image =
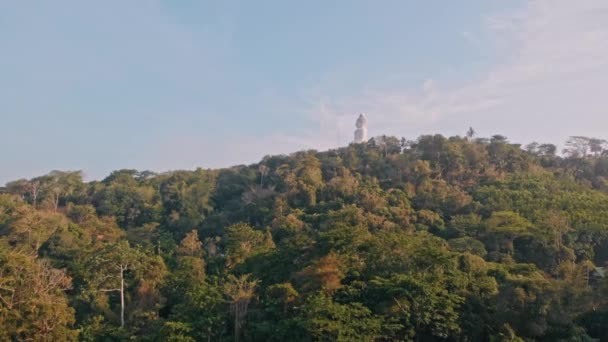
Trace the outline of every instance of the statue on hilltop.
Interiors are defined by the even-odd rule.
[[[356,122],[356,129],[354,135],[354,143],[360,143],[367,142],[367,119],[365,115],[366,114],[361,113],[358,118]]]

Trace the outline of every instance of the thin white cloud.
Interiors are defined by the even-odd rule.
[[[485,18],[486,27],[499,50],[505,52],[500,61],[482,76],[442,89],[442,79],[425,80],[418,89],[402,88],[367,90],[356,96],[323,97],[321,110],[316,106],[310,110],[313,119],[326,126],[350,129],[350,125],[344,126],[345,114],[352,122],[359,111],[368,112],[372,133],[416,136],[430,131],[451,134],[461,134],[471,125],[485,134],[504,133],[516,141],[540,140],[558,142],[571,135],[607,136],[604,129],[608,124],[608,99],[605,95],[608,83],[608,2],[604,0],[537,0],[528,2],[521,10]],[[331,140],[323,129],[319,129],[318,134],[300,138],[303,146],[319,146],[321,142]]]
[[[220,143],[213,137],[206,137],[204,131],[197,134],[164,128],[149,145],[155,147],[133,159],[134,167],[161,170],[169,168],[217,167],[257,161],[266,154],[286,153],[311,148],[320,150],[343,145],[352,141],[355,121],[359,112],[368,113],[371,135],[390,134],[412,138],[424,133],[463,134],[470,125],[483,135],[503,133],[515,141],[525,142],[535,139],[559,143],[570,135],[607,136],[605,129],[608,125],[608,20],[608,0],[531,0],[522,9],[485,18],[486,32],[479,38],[468,32],[456,36],[468,43],[471,48],[493,49],[502,55],[485,73],[456,81],[435,74],[416,85],[408,83],[407,70],[399,70],[383,76],[391,86],[377,87],[377,80],[355,87],[338,72],[320,78],[320,85],[312,89],[304,107],[291,100],[280,101],[280,110],[298,117],[303,112],[314,125],[303,128],[290,127],[283,132],[225,136]],[[13,71],[12,79],[23,80],[5,88],[27,112],[63,96],[63,91],[89,84],[128,84],[125,70],[133,68],[157,81],[185,90],[215,88],[215,84],[222,81],[223,39],[214,38],[217,32],[203,32],[201,36],[194,36],[152,4],[144,8],[125,4],[117,20],[114,12],[81,5],[92,16],[84,27],[106,41],[82,41],[83,35],[70,31],[64,20],[85,20],[52,6],[46,8],[55,15],[23,5],[4,17],[15,18],[13,24],[20,29],[23,39],[8,40],[12,32],[0,32],[0,38],[8,42],[7,49],[20,53],[0,56],[0,66],[7,70],[20,59],[25,59],[29,68]],[[166,106],[176,112],[182,110],[177,100]],[[277,104],[272,98],[265,102],[277,112]],[[35,167],[49,168],[46,158]],[[57,76],[63,70],[72,70],[73,74]],[[78,168],[82,163],[56,166]],[[37,94],[36,101],[29,101],[29,93]],[[349,92],[345,94],[342,84],[349,84]],[[193,76],[190,65],[197,65]],[[109,47],[98,51],[93,49],[100,46]],[[73,34],[78,44],[69,39]],[[54,80],[62,80],[65,84],[57,84]],[[425,51],[411,51],[421,55]],[[21,23],[21,17],[30,21]]]

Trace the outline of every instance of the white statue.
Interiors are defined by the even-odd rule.
[[[361,113],[356,122],[356,125],[357,129],[355,130],[354,137],[354,143],[360,143],[367,142],[367,120],[365,114]]]

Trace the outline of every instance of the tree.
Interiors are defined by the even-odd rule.
[[[343,279],[344,275],[342,268],[344,267],[342,258],[338,255],[334,253],[331,253],[314,262],[314,263],[295,275],[300,280],[303,284],[304,289],[311,291],[323,291],[329,294],[332,294],[342,286],[341,281]]]
[[[262,164],[260,164],[258,168],[258,169],[260,173],[260,186],[263,187],[264,185],[264,179],[267,174],[268,174],[269,170],[269,169],[266,165]]]
[[[235,341],[239,342],[242,327],[244,323],[244,320],[247,314],[249,304],[255,293],[255,290],[258,284],[258,280],[251,279],[251,275],[245,275],[238,277],[229,274],[224,285],[224,293],[229,300],[231,313],[234,317],[234,335]]]
[[[541,144],[538,148],[539,153],[544,156],[555,156],[555,155],[557,151],[557,147],[553,144]]]
[[[527,144],[525,148],[527,152],[531,153],[536,155],[539,151],[539,143],[535,142],[533,142],[528,144]]]
[[[72,289],[72,280],[63,270],[53,269],[47,260],[37,259],[35,255],[14,251],[7,251],[0,248],[0,340],[29,341],[76,341],[78,333],[72,326],[75,321],[74,309],[70,307],[65,291]]]
[[[476,133],[474,129],[472,127],[468,127],[470,128],[467,131],[466,136],[468,140],[470,140],[474,137]]]
[[[566,155],[557,155],[555,145],[534,143],[526,147],[508,142],[505,136],[477,137],[471,128],[466,136],[423,135],[414,142],[381,135],[365,143],[324,151],[306,151],[264,158],[260,163],[215,170],[173,171],[159,174],[120,169],[101,181],[82,182],[79,173],[59,172],[9,183],[0,193],[0,341],[127,341],[363,341],[586,341],[603,337],[608,308],[605,271],[608,259],[608,143],[599,138],[572,137]]]
[[[48,208],[49,208],[56,212],[58,210],[61,199],[74,193],[82,184],[82,173],[79,171],[70,172],[58,171],[53,171],[47,175],[37,178],[31,181],[40,183],[44,197],[44,200]]]
[[[222,287],[218,284],[212,283],[208,283],[202,280],[196,280],[189,278],[181,278],[184,274],[179,273],[172,276],[178,276],[177,283],[181,284],[179,288],[179,293],[176,293],[177,297],[168,297],[172,304],[171,313],[161,332],[163,336],[180,336],[198,341],[213,341],[223,339],[224,335],[226,322],[230,320],[229,313],[229,309]],[[176,282],[169,281],[167,288],[171,288]]]
[[[192,327],[187,323],[181,322],[176,322],[170,321],[165,323],[161,331],[162,340],[168,342],[195,342],[196,340],[190,336],[192,331]]]
[[[304,340],[310,339],[317,341],[339,341],[343,342],[352,341],[372,341],[379,337],[382,324],[382,319],[375,317],[369,309],[360,303],[354,303],[342,304],[334,302],[330,296],[322,293],[317,293],[312,295],[302,304],[301,313],[296,319],[297,324],[305,330],[310,337]]]
[[[269,251],[275,247],[272,237],[268,232],[263,232],[258,230],[254,230],[250,225],[240,223],[242,224],[236,224],[226,228],[226,240],[227,264],[232,267],[244,262],[248,258],[253,255]]]
[[[508,142],[508,138],[502,135],[500,135],[496,134],[498,135],[493,135],[490,140],[491,143],[501,144],[505,144]]]
[[[109,245],[99,252],[94,252],[89,261],[85,264],[87,268],[97,270],[94,274],[87,274],[90,289],[94,292],[108,293],[111,292],[118,292],[120,297],[120,326],[125,327],[125,311],[126,273],[135,269],[140,266],[141,258],[141,254],[137,249],[132,249],[126,241],[122,241],[115,244]]]
[[[178,249],[178,253],[182,255],[191,256],[202,256],[203,253],[202,244],[198,237],[198,233],[196,230],[192,230],[191,232],[187,234],[185,238],[182,240]]]
[[[592,138],[581,136],[571,136],[566,142],[566,148],[562,151],[570,157],[575,158],[587,158],[590,151],[595,157],[599,156],[603,152],[606,147],[607,141],[603,139],[596,138]]]
[[[36,208],[38,203],[38,199],[41,189],[40,182],[37,180],[33,180],[29,181],[26,179],[21,179],[19,180],[10,182],[6,184],[6,188],[7,192],[20,195],[24,200],[28,200],[31,205]]]
[[[448,242],[451,249],[462,253],[467,252],[483,257],[487,254],[486,249],[482,242],[471,237],[463,237],[450,240]]]
[[[608,141],[607,141],[603,139],[593,138],[589,138],[589,142],[588,143],[590,152],[594,154],[595,157],[600,156],[605,149],[605,148]]]
[[[458,334],[461,330],[458,322],[460,305],[464,302],[464,298],[456,293],[447,291],[438,279],[427,278],[423,275],[410,275],[396,274],[388,278],[375,277],[370,283],[368,299],[373,300],[384,310],[385,315],[395,318],[400,325],[399,330],[402,336],[411,338],[415,336],[427,337],[444,338]]]
[[[36,253],[41,247],[55,232],[64,228],[68,225],[68,220],[62,215],[55,213],[37,210],[27,205],[24,206],[20,206],[12,213],[11,222],[4,229],[0,228],[0,233],[3,229],[7,239],[11,243],[22,247],[31,248]]]
[[[495,240],[497,244],[495,247],[496,252],[500,249],[500,244],[502,244],[509,255],[513,253],[513,240],[518,237],[526,234],[531,226],[530,222],[516,213],[508,211],[498,211],[500,212],[495,212],[487,219],[485,223],[487,227],[488,237]]]
[[[568,220],[568,218],[559,212],[554,210],[547,212],[545,219],[542,222],[545,228],[546,227],[548,232],[553,234],[553,240],[556,248],[561,248],[563,245],[563,237],[567,232],[571,230]]]

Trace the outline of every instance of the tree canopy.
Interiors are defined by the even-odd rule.
[[[84,182],[80,172],[54,171],[44,176],[13,181],[0,188],[0,341],[556,341],[607,340],[608,302],[608,211],[608,151],[605,139],[571,136],[562,155],[553,144],[531,143],[523,148],[501,135],[481,139],[471,127],[464,136],[425,135],[414,140],[383,136],[329,151],[302,151],[289,155],[268,156],[256,164],[213,170],[176,171],[159,174],[147,171],[117,170],[101,181]]]

